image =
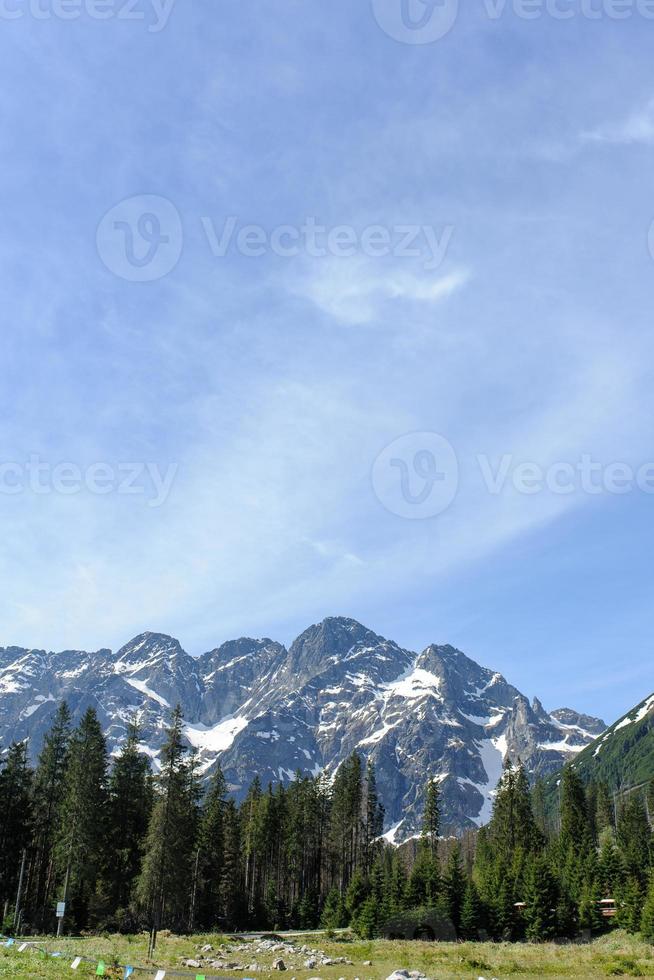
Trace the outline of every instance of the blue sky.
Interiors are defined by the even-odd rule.
[[[510,3],[498,17],[490,0],[468,3],[444,37],[424,45],[396,39],[400,0],[231,0],[179,0],[162,15],[146,0],[127,18],[124,0],[111,0],[101,21],[86,0],[65,20],[56,4],[5,0],[0,15],[3,378],[0,453],[5,484],[20,491],[0,494],[0,643],[53,648],[115,648],[145,628],[172,633],[194,654],[242,633],[289,639],[326,615],[351,615],[410,648],[452,642],[552,708],[565,703],[613,719],[651,692],[652,495],[635,485],[627,492],[527,492],[512,477],[520,463],[575,466],[586,455],[603,468],[622,462],[636,471],[654,460],[652,361],[654,264],[647,237],[654,215],[654,24],[635,3],[619,21],[607,0],[594,20],[579,0],[570,19],[527,19]],[[411,508],[426,485],[416,461],[430,446],[431,433],[446,439],[459,463],[448,508],[424,516]],[[140,468],[141,492],[58,492],[51,479],[54,466]],[[265,244],[256,258],[232,240],[224,256],[214,252],[230,215],[237,234],[248,224],[268,236],[283,227],[300,242],[291,257]],[[307,246],[306,220],[355,236],[350,256]],[[159,507],[144,464],[173,480]],[[496,472],[504,458],[510,474],[500,492],[490,493],[482,472]],[[41,493],[23,476],[30,457],[43,465]],[[381,228],[391,245],[389,255],[362,244]],[[415,22],[444,14],[411,0]],[[414,228],[414,256],[398,247],[405,228]],[[409,479],[410,499],[397,497],[402,465]],[[141,264],[126,259],[128,235]],[[160,250],[148,265],[148,235]],[[436,262],[427,242],[443,244]]]

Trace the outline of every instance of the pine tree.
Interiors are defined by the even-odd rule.
[[[647,787],[646,800],[647,813],[650,825],[650,826],[654,828],[654,779],[652,779]]]
[[[200,827],[199,843],[198,924],[204,928],[209,929],[216,925],[223,916],[223,910],[221,906],[222,880],[225,864],[225,812],[227,787],[221,767],[218,763],[203,805]]]
[[[330,835],[333,869],[333,874],[343,895],[344,894],[359,863],[362,835],[362,768],[360,756],[355,752],[341,764],[333,780],[330,826]]]
[[[98,922],[99,911],[96,906],[100,878],[107,851],[107,754],[105,741],[95,710],[89,707],[71,738],[67,764],[56,844],[56,855],[62,898],[69,903],[76,928],[83,929]]]
[[[588,853],[592,846],[592,835],[583,783],[571,766],[566,766],[563,771],[560,789],[560,813],[561,823],[560,838],[561,852],[564,856],[569,848],[576,854]]]
[[[187,929],[189,921],[199,810],[199,788],[194,758],[187,759],[187,750],[183,742],[183,719],[179,705],[173,713],[162,755],[162,769],[155,782],[156,795],[149,824],[143,863],[137,886],[137,892],[140,903],[150,916],[152,924],[151,950],[155,944],[157,931],[164,925],[176,931]]]
[[[463,938],[469,940],[475,940],[479,938],[479,933],[482,922],[481,905],[477,889],[472,879],[467,880],[460,918],[460,933]]]
[[[640,929],[644,902],[643,890],[639,878],[631,877],[616,891],[616,904],[617,908],[616,923],[628,932],[636,934]]]
[[[650,877],[649,885],[645,902],[643,908],[641,918],[640,927],[643,938],[650,942],[654,942],[654,872]]]
[[[379,849],[378,841],[383,832],[384,818],[384,809],[379,800],[377,789],[375,768],[373,763],[369,760],[367,764],[364,791],[364,863],[366,870],[371,869],[376,853]]]
[[[63,797],[70,739],[70,713],[67,705],[64,701],[57,709],[51,728],[45,736],[34,779],[33,806],[34,822],[32,852],[28,879],[26,904],[27,910],[26,916],[35,927],[42,931],[46,930],[53,920],[52,909],[56,879],[54,858],[56,834]]]
[[[356,869],[345,894],[345,907],[352,921],[360,907],[368,897],[371,891],[369,882],[360,869]]]
[[[466,881],[462,865],[460,844],[457,840],[451,850],[443,880],[443,890],[447,905],[449,917],[458,933],[461,923],[461,911],[466,891]]]
[[[534,786],[532,793],[532,807],[535,824],[543,837],[547,836],[549,829],[547,815],[545,785],[542,779],[538,778]]]
[[[600,896],[600,891],[596,883],[586,878],[581,889],[581,896],[578,911],[578,921],[580,928],[594,931],[598,931],[602,928],[603,922],[599,906]]]
[[[430,778],[427,784],[425,798],[425,802],[422,825],[422,843],[428,848],[431,859],[435,862],[438,856],[438,844],[440,828],[440,796],[439,785],[435,779]]]
[[[554,937],[556,930],[556,910],[558,899],[556,881],[544,856],[539,855],[529,860],[525,881],[525,892],[524,899],[526,907],[524,913],[527,939],[534,941],[544,941]]]
[[[607,826],[600,832],[598,864],[598,874],[600,886],[604,897],[613,897],[615,889],[623,883],[626,876],[626,868],[620,852],[615,843],[615,834],[611,826]]]
[[[542,836],[538,830],[533,814],[531,803],[531,795],[525,770],[521,763],[515,768],[509,758],[504,763],[503,773],[497,788],[489,830],[495,849],[505,860],[511,861],[518,848],[526,853],[531,851],[542,844]]]
[[[224,863],[221,884],[220,905],[223,911],[225,928],[234,930],[242,927],[247,915],[247,903],[244,898],[244,878],[242,870],[242,843],[240,818],[234,801],[231,799],[226,802],[224,821]]]
[[[0,769],[0,903],[15,903],[18,881],[23,853],[27,849],[31,839],[32,826],[31,795],[32,775],[27,758],[27,742],[11,744]]]
[[[616,835],[627,873],[638,880],[643,887],[646,883],[651,865],[651,832],[643,801],[637,795],[632,795],[621,808],[618,817]]]
[[[140,871],[153,801],[152,777],[148,758],[139,752],[139,728],[135,721],[128,725],[126,741],[114,764],[109,781],[108,838],[109,844],[105,866],[109,908],[112,914],[119,913],[123,918],[133,896],[133,890]]]
[[[600,782],[597,787],[596,806],[596,812],[595,819],[598,835],[608,828],[614,828],[615,825],[613,800],[606,782]]]
[[[378,920],[379,906],[377,901],[373,896],[369,896],[363,902],[352,916],[351,924],[352,928],[358,936],[364,939],[373,939],[377,934],[379,922]]]
[[[331,929],[344,928],[348,923],[348,916],[344,901],[340,891],[337,887],[333,887],[330,891],[325,902],[321,918],[321,924],[323,928]]]

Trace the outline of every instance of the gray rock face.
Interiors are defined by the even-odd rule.
[[[522,759],[531,775],[551,773],[592,741],[606,727],[602,721],[562,708],[548,715],[537,698],[531,703],[499,674],[482,667],[451,646],[431,646],[419,654],[403,649],[353,620],[338,618],[310,627],[287,649],[272,640],[238,639],[194,659],[172,637],[145,632],[118,651],[48,653],[14,648],[0,649],[0,746],[29,737],[32,757],[36,757],[58,702],[66,698],[76,721],[90,704],[97,709],[111,752],[118,752],[130,719],[137,715],[142,729],[142,751],[150,756],[156,770],[170,708],[179,702],[183,708],[188,742],[197,749],[202,770],[208,775],[219,759],[231,790],[240,798],[256,773],[263,782],[292,780],[296,773],[332,772],[355,749],[375,762],[380,795],[386,809],[386,837],[398,843],[419,830],[424,784],[430,775],[441,785],[445,827],[454,830],[481,825],[490,817],[494,790],[505,758]]]

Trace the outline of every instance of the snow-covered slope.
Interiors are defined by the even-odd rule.
[[[188,655],[173,637],[144,633],[118,651],[48,653],[14,648],[0,649],[0,743],[5,747],[10,741],[30,736],[32,755],[37,754],[57,703],[66,698],[76,718],[91,704],[97,709],[112,752],[118,749],[130,718],[137,714],[142,728],[142,747],[156,766],[170,709],[179,702],[184,710],[187,741],[197,750],[202,771],[208,773],[219,758],[233,792],[241,795],[256,773],[263,782],[293,779],[296,772],[332,771],[355,749],[375,761],[389,839],[402,840],[417,831],[424,783],[429,774],[441,783],[446,824],[456,829],[479,825],[489,819],[494,791],[505,756],[522,759],[532,774],[555,772],[606,728],[602,722],[563,708],[548,715],[537,698],[531,703],[499,674],[482,667],[451,646],[431,646],[419,654],[401,648],[354,621],[335,617],[309,628],[287,649],[271,640],[235,639],[196,659]]]

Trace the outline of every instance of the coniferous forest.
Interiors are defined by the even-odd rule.
[[[167,928],[176,932],[349,926],[362,937],[425,935],[425,923],[435,923],[433,937],[545,941],[618,926],[654,941],[654,852],[649,815],[654,813],[654,790],[616,802],[604,784],[584,784],[569,766],[561,774],[556,815],[548,815],[542,784],[531,789],[523,767],[505,764],[489,825],[460,839],[441,838],[438,784],[426,774],[422,835],[398,849],[382,839],[383,809],[377,793],[374,768],[354,752],[332,778],[299,776],[288,786],[262,786],[256,777],[240,806],[231,798],[219,768],[207,783],[201,779],[194,756],[184,744],[181,711],[173,712],[157,775],[139,749],[139,729],[133,724],[119,756],[110,761],[96,713],[90,708],[74,730],[66,704],[60,705],[34,770],[29,766],[26,743],[10,746],[0,767],[0,890],[5,932],[38,933],[54,931],[56,902],[67,900],[67,931]]]

